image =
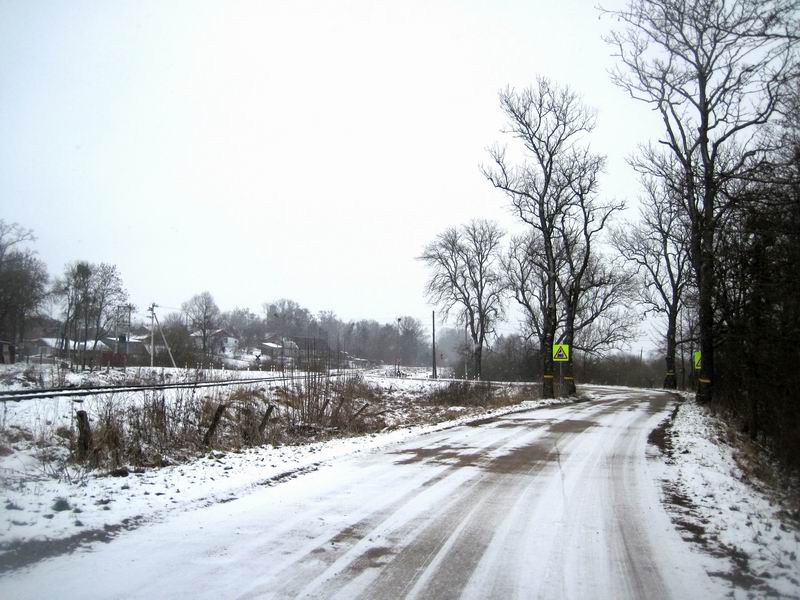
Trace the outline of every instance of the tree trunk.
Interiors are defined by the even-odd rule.
[[[206,433],[203,440],[203,445],[207,447],[210,446],[216,431],[218,425],[227,407],[226,403],[221,403],[217,408],[213,416],[212,421],[207,432]]]
[[[88,311],[88,307],[84,311],[84,321],[83,344],[81,350],[81,371],[85,370],[86,366],[87,353],[88,335],[89,320]]]
[[[574,377],[572,346],[570,343],[570,352],[568,361],[563,363],[559,363],[562,374],[563,394],[569,396],[576,396],[577,392]]]
[[[553,338],[553,333],[545,334],[541,349],[542,355],[542,398],[547,399],[555,397],[554,388],[554,373],[552,356]]]
[[[713,231],[710,224],[706,224],[702,236],[700,263],[700,277],[698,281],[699,293],[699,323],[701,362],[701,367],[697,382],[697,402],[702,403],[709,403],[713,397],[713,377],[714,371],[713,356],[714,352],[713,335],[714,316],[713,305],[714,282],[713,263]]]
[[[481,380],[482,378],[482,344],[476,344],[473,353],[473,366],[476,379]]]
[[[275,405],[270,404],[267,409],[259,425],[258,429],[260,438],[263,440],[265,430],[268,423],[271,415],[275,408]]]
[[[574,322],[574,310],[571,306],[568,311],[564,343],[568,345],[568,361],[559,363],[562,376],[562,395],[571,396],[576,396],[577,394],[574,377],[573,360]],[[574,299],[573,307],[577,303],[577,299]]]
[[[676,338],[677,316],[677,309],[671,309],[668,314],[668,320],[666,337],[667,347],[665,360],[666,364],[666,372],[663,385],[664,389],[676,389],[677,385],[676,370]]]
[[[554,261],[551,249],[548,253],[548,264],[552,266],[548,275],[547,290],[547,300],[542,327],[542,341],[541,345],[542,357],[542,398],[546,399],[555,398],[554,379],[554,366],[552,356],[552,350],[555,336],[556,318],[556,287]]]
[[[76,453],[78,461],[82,461],[89,457],[93,446],[91,429],[88,417],[87,412],[83,410],[76,411],[76,416],[78,431],[77,451]]]

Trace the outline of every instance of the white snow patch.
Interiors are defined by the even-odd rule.
[[[727,554],[733,553],[746,558],[748,570],[763,580],[765,584],[784,597],[800,597],[800,530],[782,512],[785,508],[782,503],[754,485],[737,463],[733,449],[726,439],[726,424],[711,415],[690,397],[679,408],[671,429],[672,459],[664,464],[662,477],[670,488],[689,499],[693,506],[689,509],[675,508],[673,512],[706,530],[706,538],[717,541]],[[750,592],[758,596],[770,591],[755,586]],[[741,566],[732,565],[732,574],[741,575]]]

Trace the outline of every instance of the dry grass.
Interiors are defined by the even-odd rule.
[[[433,405],[495,408],[517,404],[523,401],[541,398],[541,387],[534,384],[523,386],[515,386],[485,382],[459,381],[461,382],[452,382],[431,392],[426,401]]]
[[[370,433],[401,425],[436,422],[464,414],[460,407],[477,410],[506,406],[540,397],[538,386],[513,386],[472,382],[449,383],[423,397],[397,398],[364,381],[360,375],[337,377],[312,372],[299,380],[284,380],[281,385],[269,384],[231,388],[183,389],[119,393],[100,397],[85,408],[90,419],[91,439],[89,452],[81,452],[81,435],[76,421],[50,424],[42,434],[39,455],[44,473],[73,480],[92,469],[112,471],[122,467],[147,468],[185,462],[212,450],[235,451],[265,444],[299,444],[342,436]],[[9,446],[26,433],[7,427],[0,441]]]
[[[47,438],[49,444],[68,449],[70,462],[93,468],[112,470],[122,466],[155,467],[186,461],[211,449],[233,451],[268,443],[297,443],[380,430],[384,425],[380,418],[380,394],[358,376],[335,378],[319,373],[309,373],[303,380],[269,390],[258,386],[241,387],[231,391],[221,389],[204,394],[192,389],[174,390],[168,398],[163,390],[110,395],[94,405],[91,416],[91,452],[79,461],[79,434],[76,425],[56,427]]]

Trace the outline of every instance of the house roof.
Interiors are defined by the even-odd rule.
[[[60,348],[62,345],[62,338],[54,338],[43,337],[39,338],[34,338],[27,341],[34,343],[38,345],[45,346],[51,348]],[[75,342],[68,340],[67,341],[70,346],[74,346]]]
[[[225,329],[218,329],[208,333],[208,337],[225,337],[234,339],[238,339],[237,337],[231,334]],[[202,332],[198,330],[190,334],[193,337],[202,337]]]
[[[63,338],[36,338],[29,341],[39,345],[56,349],[62,347],[63,342]],[[110,349],[109,346],[99,339],[95,348],[94,340],[90,340],[86,342],[86,346],[90,351],[94,349],[98,351],[105,351]],[[67,340],[67,344],[71,350],[79,350],[84,348],[84,342],[81,342],[73,340]]]

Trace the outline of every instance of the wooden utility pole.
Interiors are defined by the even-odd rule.
[[[160,333],[163,342],[166,348],[173,367],[177,369],[177,366],[175,362],[168,343],[162,328],[155,314],[155,311],[153,311],[153,317],[154,317]]]
[[[155,324],[155,308],[156,304],[152,303],[149,308],[151,324],[150,364],[150,367],[153,368],[154,364],[154,346]]]
[[[437,380],[436,350],[435,324],[435,311],[432,311],[432,378]]]

